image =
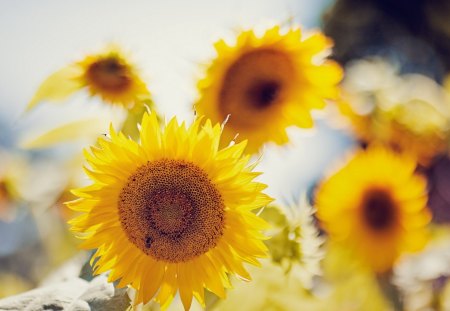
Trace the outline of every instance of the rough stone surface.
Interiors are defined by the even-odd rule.
[[[129,305],[129,300],[125,289],[115,289],[113,284],[107,282],[107,277],[103,275],[95,278],[90,282],[84,280],[79,278],[74,278],[61,283],[57,283],[43,287],[27,292],[0,300],[0,311],[6,311],[67,311],[125,311]]]

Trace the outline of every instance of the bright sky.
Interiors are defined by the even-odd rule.
[[[40,83],[52,72],[90,52],[95,52],[111,41],[118,43],[131,53],[133,61],[137,64],[149,86],[159,111],[169,117],[175,115],[183,119],[192,117],[191,105],[196,94],[195,84],[201,73],[199,64],[207,62],[213,55],[212,43],[222,36],[229,37],[237,30],[254,26],[262,27],[288,21],[291,17],[307,28],[319,26],[322,10],[332,0],[230,0],[226,1],[212,0],[192,0],[188,1],[174,0],[159,1],[151,0],[81,0],[77,1],[44,0],[40,1],[0,1],[0,121],[14,134],[32,131],[42,128],[49,128],[77,118],[107,113],[85,96],[76,96],[66,105],[56,106],[49,104],[42,105],[24,117],[19,117],[27,103]],[[294,146],[275,150],[268,149],[261,166],[266,172],[264,180],[270,180],[273,185],[268,192],[281,197],[297,196],[298,192],[319,176],[327,164],[349,144],[349,140],[330,134],[330,130],[322,127],[314,131],[294,131]],[[0,142],[6,132],[2,130],[0,137]]]

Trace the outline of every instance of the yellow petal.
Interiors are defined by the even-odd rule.
[[[42,83],[33,97],[27,106],[26,111],[30,110],[42,101],[46,101],[57,102],[65,100],[67,98],[82,87],[81,80],[80,82],[79,78],[81,74],[81,68],[72,65],[59,70],[51,75]]]
[[[93,118],[92,119],[80,120],[65,124],[59,127],[55,128],[36,137],[28,138],[24,139],[20,144],[21,147],[26,149],[39,148],[45,148],[60,143],[85,138],[93,137],[101,135],[105,129],[101,126],[102,124],[101,119]]]

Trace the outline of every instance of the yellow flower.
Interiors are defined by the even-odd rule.
[[[121,105],[127,108],[132,108],[138,103],[148,102],[150,98],[150,94],[146,86],[137,73],[136,69],[127,59],[122,51],[116,46],[110,46],[101,53],[90,55],[59,70],[48,77],[41,85],[32,99],[29,103],[27,109],[31,109],[42,101],[48,101],[59,102],[64,100],[77,91],[83,88],[87,89],[91,96],[100,96],[104,102]]]
[[[20,154],[3,151],[0,147],[0,220],[6,222],[14,220],[16,215],[17,207],[23,203],[24,199],[23,195],[24,193],[23,189],[29,176],[29,165],[24,157]]]
[[[7,181],[0,178],[0,220],[6,220],[9,218],[10,210],[10,205],[12,205],[11,200],[12,202],[10,186],[8,182]]]
[[[427,199],[425,179],[415,174],[416,162],[406,155],[399,155],[379,147],[371,147],[366,151],[359,151],[343,168],[323,182],[318,189],[316,200],[318,217],[330,237],[355,249],[362,259],[367,263],[377,272],[384,272],[390,269],[401,253],[420,250],[426,244],[426,232],[425,227],[430,220],[430,215],[426,208]]]
[[[227,127],[224,131],[224,142],[231,140],[238,134],[237,141],[249,139],[248,152],[256,152],[265,142],[272,141],[280,145],[288,142],[286,127],[294,125],[308,129],[314,125],[310,113],[311,109],[324,108],[326,98],[336,98],[338,90],[336,85],[342,78],[341,67],[330,60],[324,61],[320,54],[331,46],[331,41],[320,33],[303,38],[300,29],[291,29],[285,34],[280,34],[280,28],[276,26],[266,31],[262,37],[258,37],[253,31],[242,32],[237,38],[235,46],[227,45],[222,39],[214,45],[218,56],[209,66],[206,77],[198,83],[200,97],[196,105],[197,111],[216,122],[221,122],[230,115]]]
[[[146,303],[153,297],[166,309],[178,290],[185,309],[190,309],[193,295],[204,306],[204,287],[223,299],[226,289],[230,287],[228,274],[237,274],[240,278],[248,280],[251,278],[243,266],[243,262],[259,265],[257,257],[267,257],[267,250],[262,240],[266,237],[260,232],[267,227],[265,222],[251,211],[260,208],[271,202],[271,198],[261,192],[267,186],[252,180],[260,174],[252,171],[254,165],[248,165],[249,156],[242,156],[245,146],[245,142],[218,149],[222,127],[198,119],[187,129],[174,118],[169,122],[164,131],[160,130],[154,113],[143,115],[139,144],[110,128],[110,139],[102,138],[98,140],[99,148],[93,147],[86,157],[90,166],[86,171],[93,181],[92,185],[73,191],[80,199],[67,203],[71,208],[83,214],[71,221],[72,230],[87,240],[81,245],[86,248],[97,248],[95,265],[96,274],[111,270],[109,281],[119,280],[119,287],[129,284],[138,291],[135,304]]]

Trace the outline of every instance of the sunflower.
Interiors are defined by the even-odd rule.
[[[9,218],[6,216],[8,216],[11,203],[11,192],[9,188],[9,185],[6,180],[4,180],[0,178],[0,220],[4,220]]]
[[[227,127],[224,131],[223,140],[228,141],[238,134],[237,141],[249,139],[248,152],[256,152],[265,142],[272,141],[280,145],[288,142],[286,127],[293,125],[308,129],[314,125],[309,110],[325,107],[325,99],[336,99],[338,91],[337,84],[342,79],[342,71],[338,64],[329,60],[324,61],[321,54],[331,46],[331,41],[319,32],[305,38],[302,35],[300,29],[292,29],[284,34],[280,33],[280,27],[276,26],[266,31],[262,37],[258,37],[253,31],[244,31],[237,37],[236,46],[227,45],[222,39],[214,45],[218,56],[209,66],[206,77],[198,82],[200,96],[196,105],[197,111],[216,122],[221,122],[230,115]]]
[[[17,214],[18,208],[22,206],[24,202],[24,188],[29,177],[29,170],[30,168],[25,157],[24,158],[21,154],[5,151],[0,148],[0,221],[7,222],[13,221]]]
[[[271,202],[271,198],[261,192],[267,186],[252,180],[260,174],[252,171],[254,165],[248,165],[249,156],[243,156],[245,142],[218,149],[222,129],[220,125],[212,126],[211,122],[197,119],[188,129],[174,118],[160,131],[156,115],[152,113],[143,115],[139,144],[110,128],[110,139],[102,138],[98,140],[99,148],[93,147],[85,154],[90,167],[86,172],[93,181],[92,185],[72,191],[80,199],[67,203],[69,207],[83,213],[70,222],[73,231],[86,240],[81,246],[88,248],[96,248],[94,269],[98,274],[110,270],[109,281],[119,280],[119,287],[129,284],[138,291],[134,304],[146,303],[153,297],[166,309],[178,290],[185,309],[189,309],[193,296],[204,306],[204,287],[223,299],[226,289],[230,287],[228,274],[236,274],[247,281],[251,278],[243,266],[243,262],[259,265],[258,258],[267,256],[267,250],[263,242],[265,237],[260,231],[266,228],[266,223],[251,211],[260,208]]]
[[[135,67],[129,62],[119,47],[112,45],[100,53],[91,55],[87,55],[84,59],[75,62],[59,70],[48,77],[40,86],[32,99],[27,106],[28,111],[42,101],[46,100],[48,101],[59,102],[64,100],[77,91],[83,88],[87,89],[91,96],[100,96],[104,102],[121,105],[127,108],[133,108],[137,103],[148,102],[150,98],[150,94],[145,84],[141,79],[138,74]]]
[[[377,272],[384,272],[390,269],[400,254],[419,250],[426,244],[426,226],[430,220],[430,215],[426,208],[427,199],[425,179],[415,173],[416,164],[413,159],[404,154],[399,155],[380,147],[369,147],[368,151],[360,151],[339,171],[323,182],[318,189],[316,200],[318,217],[330,237],[354,248],[361,258],[366,262]]]

